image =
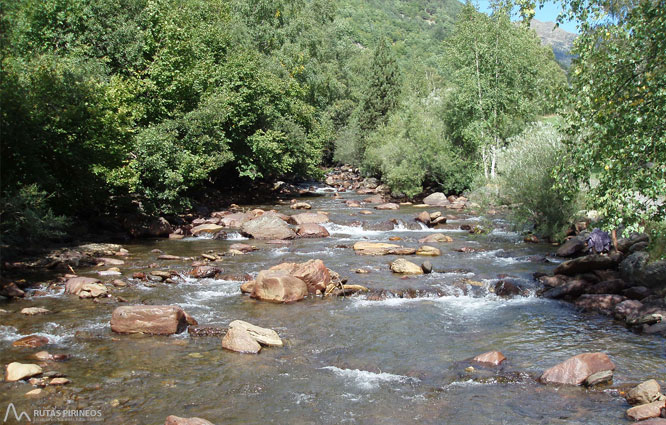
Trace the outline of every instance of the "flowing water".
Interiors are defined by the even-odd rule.
[[[30,356],[39,350],[72,355],[70,361],[46,364],[45,369],[62,372],[73,382],[62,388],[48,387],[44,396],[32,399],[23,395],[33,387],[25,383],[0,383],[0,411],[12,401],[19,411],[54,407],[101,409],[105,424],[162,424],[168,415],[203,417],[217,424],[504,424],[623,424],[627,404],[615,390],[543,386],[534,381],[543,370],[571,356],[592,351],[605,351],[616,364],[614,385],[666,378],[666,349],[663,337],[638,336],[606,317],[580,312],[568,304],[533,296],[502,299],[489,292],[500,275],[510,275],[533,289],[532,273],[552,271],[557,260],[549,256],[553,247],[523,243],[504,221],[461,215],[444,229],[414,228],[414,217],[421,209],[403,206],[399,211],[376,211],[367,217],[328,194],[306,199],[314,208],[330,212],[329,238],[297,240],[285,247],[249,240],[261,250],[241,256],[225,257],[219,263],[226,273],[256,273],[275,264],[319,259],[353,283],[377,289],[419,289],[423,296],[372,301],[363,296],[331,299],[309,299],[285,306],[256,301],[240,293],[241,282],[209,279],[188,279],[177,284],[145,283],[131,279],[133,272],[149,270],[150,263],[158,263],[158,269],[189,270],[191,261],[160,261],[152,250],[194,258],[207,251],[223,252],[242,237],[236,233],[231,240],[199,239],[142,241],[124,246],[131,252],[121,270],[129,286],[112,292],[127,299],[129,304],[174,304],[182,307],[203,325],[225,326],[236,318],[276,330],[285,342],[284,348],[264,348],[259,355],[243,355],[222,350],[219,337],[191,337],[186,333],[169,337],[113,335],[108,322],[115,305],[98,303],[58,293],[0,304],[14,314],[0,315],[0,363],[36,361]],[[403,279],[389,271],[388,262],[395,257],[356,256],[351,245],[360,240],[387,242],[390,236],[400,236],[404,246],[418,246],[417,240],[433,232],[443,232],[455,238],[453,243],[435,244],[443,250],[440,257],[411,257],[412,262],[431,261],[436,273]],[[500,350],[509,358],[500,368],[465,371],[471,357],[489,350]],[[40,349],[12,348],[12,341],[32,333],[48,337],[52,343]],[[392,231],[363,230],[356,222],[376,223],[394,217],[405,222]],[[471,235],[458,229],[463,223],[491,225],[496,229],[488,235]],[[53,314],[26,317],[17,313],[21,308],[34,306],[49,308]],[[465,245],[483,251],[464,254],[453,250]],[[95,276],[98,268],[76,270],[81,275]],[[362,199],[360,195],[344,194],[342,199]],[[370,274],[354,274],[359,267],[370,270]],[[286,206],[276,207],[287,214],[294,213]]]

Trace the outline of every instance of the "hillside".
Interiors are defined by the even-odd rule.
[[[558,63],[566,69],[569,69],[573,57],[570,53],[577,35],[566,31],[558,27],[556,27],[554,22],[544,22],[534,19],[531,22],[531,28],[533,28],[541,39],[543,44],[552,46],[555,57]]]

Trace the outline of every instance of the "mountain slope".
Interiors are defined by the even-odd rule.
[[[553,49],[554,54],[557,61],[563,68],[568,69],[570,68],[573,57],[570,53],[577,35],[566,31],[558,27],[556,27],[554,22],[543,22],[532,18],[531,24],[531,28],[535,30],[537,34],[541,39],[543,44],[550,45]]]

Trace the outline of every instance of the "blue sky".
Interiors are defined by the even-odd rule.
[[[549,21],[555,22],[561,10],[561,2],[552,1],[547,3],[541,8],[536,9],[535,19],[546,22]],[[489,0],[471,0],[476,4],[477,4],[480,10],[486,13],[490,11],[489,6]],[[575,23],[571,22],[567,22],[559,25],[561,28],[569,32],[577,33]]]

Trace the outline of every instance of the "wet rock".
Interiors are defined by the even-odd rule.
[[[117,279],[116,279],[112,281],[113,286],[116,287],[126,287],[127,285],[127,283],[125,281]]]
[[[180,307],[164,305],[136,305],[132,306],[127,306],[117,307],[113,312],[111,320],[111,328],[113,332],[120,333],[140,333],[164,335],[174,334],[183,332],[188,326],[185,313]]]
[[[446,196],[446,195],[440,192],[436,192],[432,194],[423,199],[423,203],[427,205],[436,206],[448,206],[450,203]]]
[[[306,202],[296,202],[290,206],[290,208],[295,210],[304,209],[308,210],[312,208],[310,204]]]
[[[28,308],[24,308],[19,312],[22,314],[31,316],[36,315],[43,314],[47,314],[51,311],[45,308],[37,307],[26,307]]]
[[[618,265],[616,259],[605,255],[592,254],[561,263],[555,270],[553,274],[573,275],[585,273],[600,269],[607,269],[614,268]]]
[[[324,291],[331,281],[331,275],[328,269],[321,260],[310,260],[303,263],[283,263],[272,267],[268,270],[273,270],[284,271],[291,276],[295,277],[306,283],[309,292],[314,294],[317,290]]]
[[[298,237],[305,238],[318,238],[329,237],[330,235],[326,228],[318,224],[310,223],[306,223],[301,225],[297,228],[297,232]]]
[[[629,391],[626,396],[627,402],[633,405],[638,405],[651,403],[658,400],[662,397],[660,384],[655,379],[651,379],[643,382]]]
[[[363,210],[359,211],[359,214],[366,215],[372,215],[373,213],[372,211],[368,210]]]
[[[223,230],[225,228],[222,226],[217,224],[213,224],[207,223],[209,224],[203,224],[193,227],[191,230],[192,235],[197,236],[204,234],[215,234]]]
[[[185,235],[181,233],[172,233],[168,235],[168,238],[171,239],[175,240],[184,239],[185,237]]]
[[[644,286],[635,286],[626,289],[622,291],[622,295],[623,295],[630,299],[635,300],[640,300],[645,298],[653,294],[651,290]]]
[[[625,320],[633,318],[638,317],[643,306],[641,302],[634,300],[626,300],[619,303],[615,306],[613,311],[616,318],[620,320]]]
[[[240,289],[242,293],[248,293],[248,294],[253,292],[256,282],[255,280],[251,280],[241,284]]]
[[[666,406],[666,403],[663,401],[655,401],[655,402],[644,404],[631,408],[626,411],[626,416],[633,420],[638,421],[642,421],[647,419],[656,418],[660,417],[661,413],[661,409]]]
[[[259,249],[255,246],[243,243],[235,243],[229,246],[229,250],[234,250],[239,251],[243,253],[247,253],[252,252],[257,250]]]
[[[259,273],[252,291],[251,297],[256,299],[279,303],[288,303],[298,301],[306,297],[308,293],[308,287],[305,282],[300,279],[290,275],[284,270],[267,270]]]
[[[591,286],[590,282],[580,279],[572,279],[559,286],[550,289],[544,292],[543,296],[547,298],[557,299],[568,298],[575,298],[581,295],[587,291],[587,288]]]
[[[165,425],[214,425],[213,423],[201,418],[196,417],[188,418],[184,418],[171,415],[166,418]]]
[[[0,295],[9,298],[21,298],[25,296],[25,292],[21,289],[13,282],[2,282],[0,285]]]
[[[148,236],[155,237],[161,237],[169,235],[173,231],[172,227],[166,219],[162,217],[157,217],[159,218],[152,219],[147,222],[144,229],[144,233]]]
[[[227,350],[241,353],[252,354],[258,354],[261,350],[261,346],[245,329],[239,328],[230,328],[222,340],[222,347]]]
[[[49,385],[56,385],[56,386],[69,384],[71,382],[69,379],[62,377],[57,377],[59,378],[54,378],[49,381]]]
[[[585,353],[574,356],[563,362],[552,367],[544,372],[539,379],[541,383],[550,384],[581,385],[588,377],[598,372],[615,370],[615,366],[608,356],[603,353],[598,352],[594,353]]]
[[[491,351],[478,355],[473,358],[473,361],[484,364],[492,365],[493,366],[497,366],[507,359],[501,352],[497,351]]]
[[[641,421],[640,420],[640,425],[666,425],[666,419],[663,419],[663,417],[666,417],[663,413],[661,418],[653,418]]]
[[[28,396],[40,396],[43,391],[43,390],[39,388],[28,391],[25,395]]]
[[[354,244],[353,248],[356,253],[362,255],[369,255],[374,256],[381,255],[385,255],[389,254],[392,250],[402,248],[398,245],[385,243],[365,242],[358,242]]]
[[[588,387],[594,386],[611,382],[613,378],[613,373],[610,369],[605,371],[595,373],[586,378],[583,384]]]
[[[423,245],[418,248],[416,252],[416,255],[423,256],[439,256],[441,255],[441,251],[437,248],[431,246]]]
[[[100,259],[99,257],[99,261],[103,263],[103,265],[124,265],[126,261],[122,260],[113,258],[101,257]]]
[[[258,343],[265,346],[271,346],[282,347],[283,343],[278,334],[274,330],[260,327],[241,320],[234,320],[229,325],[229,329],[240,329],[246,332]]]
[[[449,242],[453,242],[453,239],[450,237],[441,233],[433,233],[421,239],[419,239],[419,243],[439,243],[443,242],[447,243]]]
[[[617,242],[617,246],[618,250],[625,253],[629,253],[632,246],[638,243],[645,243],[649,242],[649,236],[646,234],[640,234],[634,233],[628,238],[619,238]]]
[[[350,285],[344,284],[340,285],[330,284],[327,288],[325,294],[327,297],[328,295],[335,296],[349,296],[359,292],[369,292],[368,288],[361,285]]]
[[[50,343],[49,339],[45,337],[37,335],[31,335],[19,339],[19,340],[13,342],[12,346],[17,347],[37,348],[46,345]]]
[[[29,378],[38,375],[42,373],[42,368],[35,364],[24,364],[16,362],[12,362],[6,366],[5,373],[5,381],[12,382]]]
[[[622,278],[635,285],[640,286],[644,286],[650,289],[661,290],[666,287],[666,260],[648,262],[650,256],[645,252],[634,252],[622,261],[619,267]]]
[[[374,208],[378,210],[397,210],[401,207],[400,206],[399,204],[391,203],[386,203],[375,206]]]
[[[330,221],[327,215],[318,213],[302,213],[293,215],[289,218],[289,222],[296,225],[311,224],[320,224],[325,223]]]
[[[188,331],[189,335],[196,337],[210,337],[223,336],[227,330],[221,327],[211,326],[189,326]]]
[[[586,246],[585,241],[581,238],[577,237],[573,237],[560,246],[555,254],[560,257],[572,257],[577,255],[581,253],[585,250]]]
[[[609,280],[603,281],[593,285],[588,289],[588,293],[593,294],[619,294],[627,287],[627,283],[620,279],[613,279]]]
[[[384,203],[384,197],[378,194],[363,199],[363,202],[371,204],[380,204]]]
[[[84,277],[74,277],[68,279],[65,284],[65,293],[69,294],[78,295],[83,289],[87,285],[95,284],[100,282],[100,280],[96,278]]]
[[[256,239],[265,240],[277,240],[292,239],[297,235],[291,230],[286,222],[277,217],[268,215],[262,215],[243,224],[241,228],[241,232]]]
[[[522,290],[519,286],[508,280],[500,280],[495,284],[494,291],[497,296],[506,297],[511,297],[516,296],[521,294]]]
[[[177,260],[175,261],[184,259],[183,258],[183,257],[172,255],[167,254],[163,254],[156,257],[160,260],[165,260],[170,261]]]
[[[583,294],[576,300],[575,305],[583,310],[594,311],[607,315],[611,315],[616,305],[626,300],[626,298],[620,295],[600,294]]]
[[[213,278],[222,272],[221,268],[210,266],[197,266],[190,271],[190,276],[199,279],[209,278]]]
[[[400,258],[390,263],[390,268],[392,272],[400,274],[413,275],[419,275],[424,273],[421,267],[417,265],[402,258]]]
[[[233,213],[225,216],[221,218],[219,224],[227,228],[239,228],[246,222],[255,217],[249,213]]]
[[[425,274],[429,274],[432,273],[433,268],[431,262],[429,261],[424,261],[421,266],[422,269]]]
[[[398,220],[386,220],[384,221],[371,223],[363,222],[363,230],[380,231],[390,231],[394,229]]]

